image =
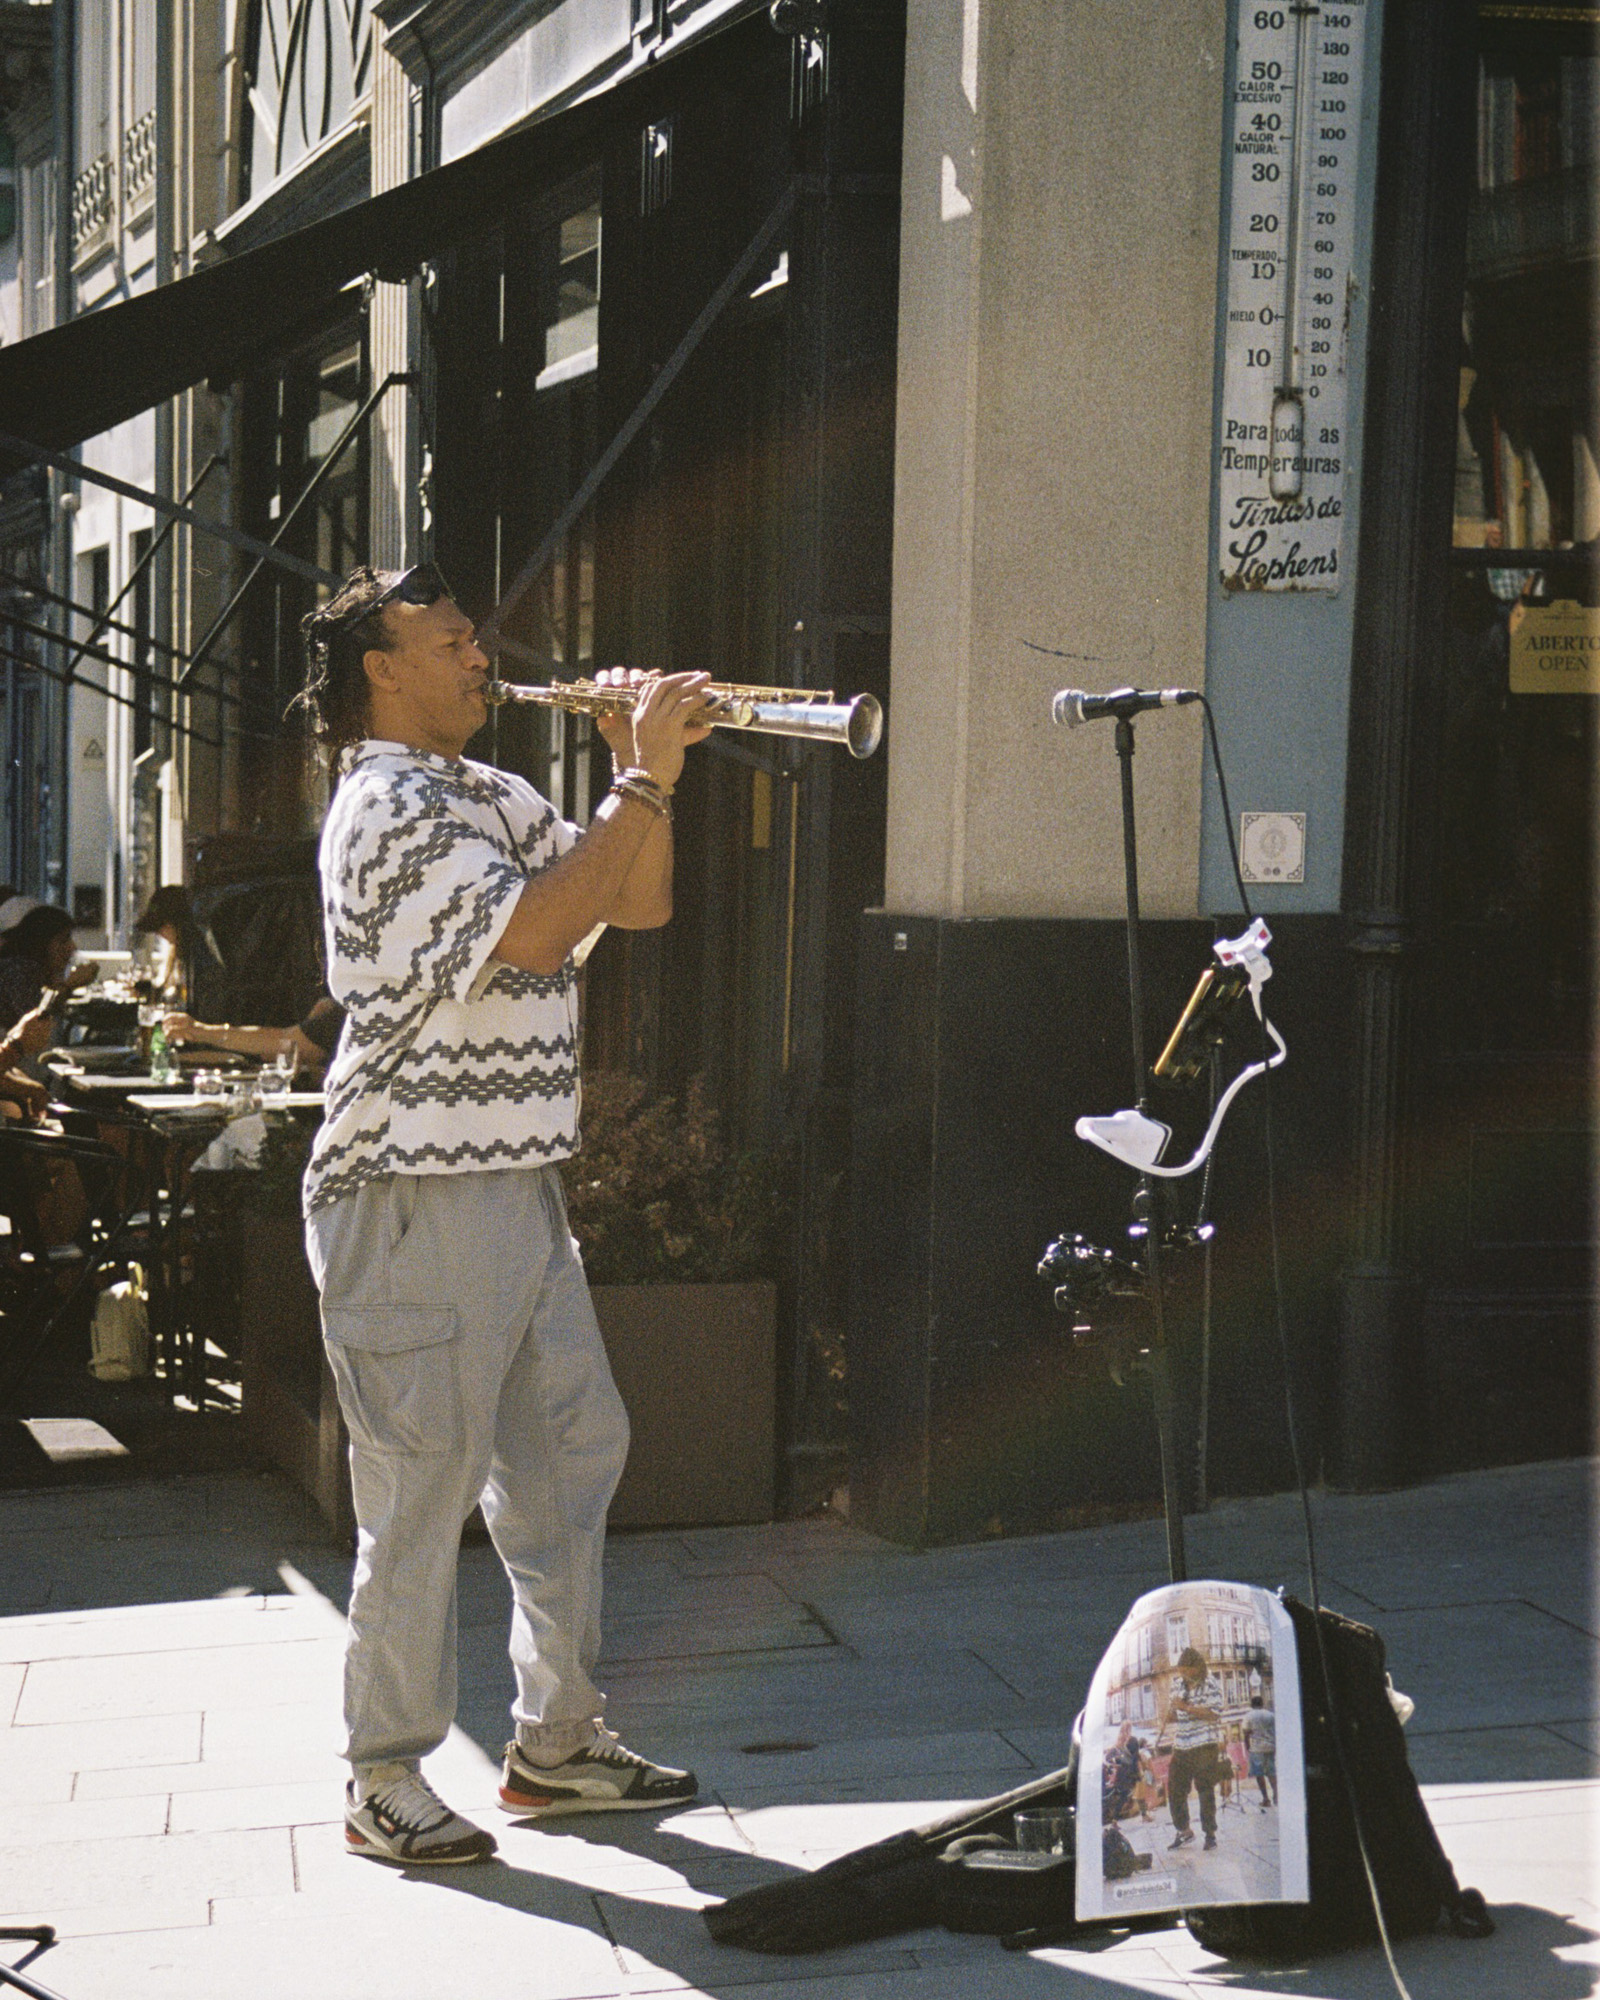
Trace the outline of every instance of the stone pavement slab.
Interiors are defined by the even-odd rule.
[[[494,1807],[498,1750],[507,1732],[506,1587],[490,1548],[462,1550],[462,1723],[429,1767],[445,1796],[497,1830],[496,1862],[432,1875],[353,1860],[342,1846],[337,1688],[346,1562],[328,1548],[304,1503],[276,1479],[250,1474],[0,1497],[0,1922],[54,1922],[63,1939],[35,1968],[66,2000],[422,2000],[612,2000],[653,1993],[775,2000],[1118,2000],[1123,1996],[1294,1995],[1306,2000],[1384,2000],[1393,1990],[1379,1954],[1361,1952],[1274,1972],[1222,1964],[1175,1927],[1077,1949],[1007,1955],[994,1941],[926,1931],[801,1960],[718,1948],[699,1917],[704,1906],[1062,1765],[1088,1675],[1134,1596],[1164,1580],[1159,1522],[919,1553],[877,1543],[834,1520],[616,1537],[607,1555],[606,1655],[612,1718],[641,1750],[694,1762],[705,1791],[688,1811],[509,1824]],[[1596,1990],[1600,1753],[1591,1580],[1593,1467],[1566,1463],[1470,1475],[1391,1495],[1316,1497],[1325,1599],[1380,1627],[1398,1683],[1418,1701],[1411,1751],[1447,1851],[1497,1910],[1498,1936],[1478,1944],[1438,1936],[1399,1947],[1412,2000],[1575,2000]],[[1305,1589],[1299,1504],[1281,1497],[1221,1503],[1188,1524],[1194,1572]]]

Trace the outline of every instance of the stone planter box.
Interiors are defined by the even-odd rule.
[[[615,1380],[631,1418],[630,1457],[608,1518],[614,1527],[696,1526],[771,1520],[776,1478],[776,1288],[770,1282],[595,1286],[593,1297]]]
[[[611,1525],[633,1527],[697,1526],[768,1520],[772,1517],[776,1469],[776,1292],[771,1283],[595,1287],[594,1299],[610,1362],[633,1425],[629,1461],[610,1513]],[[306,1263],[299,1220],[244,1211],[238,1216],[240,1339],[243,1413],[254,1446],[311,1497],[339,1540],[353,1535],[345,1430],[321,1342],[317,1297]]]
[[[314,1501],[337,1538],[348,1541],[355,1533],[348,1472],[348,1440],[322,1344],[317,1294],[305,1258],[302,1225],[297,1217],[259,1214],[244,1210],[238,1215],[240,1340],[242,1411],[253,1445]]]

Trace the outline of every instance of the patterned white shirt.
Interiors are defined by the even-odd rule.
[[[1173,1710],[1173,1742],[1178,1750],[1192,1749],[1221,1741],[1222,1733],[1220,1722],[1181,1714]],[[1172,1690],[1172,1700],[1182,1699],[1214,1710],[1219,1716],[1225,1702],[1220,1683],[1215,1675],[1208,1673],[1200,1686],[1191,1686],[1179,1676],[1175,1678]]]
[[[386,1174],[448,1174],[547,1164],[577,1151],[576,985],[570,965],[552,976],[530,974],[491,957],[527,881],[572,847],[580,832],[522,779],[474,762],[371,739],[360,746],[333,799],[320,845],[329,988],[349,1014],[328,1072],[325,1122],[317,1134],[303,1188],[307,1214]]]

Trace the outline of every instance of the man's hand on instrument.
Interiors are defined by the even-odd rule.
[[[618,764],[643,767],[668,791],[680,775],[686,748],[703,740],[710,732],[709,725],[692,723],[691,718],[705,707],[703,692],[711,678],[702,672],[660,676],[620,667],[595,676],[601,685],[637,687],[640,697],[630,717],[598,717],[600,730]]]

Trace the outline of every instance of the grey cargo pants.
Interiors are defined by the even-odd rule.
[[[510,1578],[513,1600],[510,1651],[517,1689],[512,1715],[524,1733],[597,1719],[604,1703],[589,1678],[598,1653],[602,1549],[606,1511],[627,1455],[628,1422],[609,1370],[555,1168],[390,1177],[372,1182],[309,1216],[307,1254],[321,1294],[325,1341],[348,1431],[358,1538],[345,1659],[346,1755],[358,1773],[374,1763],[418,1760],[442,1744],[456,1713],[456,1579],[459,1530],[479,1498],[491,1537]]]

